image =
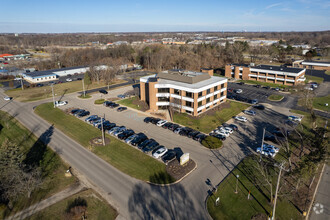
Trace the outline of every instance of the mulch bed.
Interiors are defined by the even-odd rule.
[[[97,137],[95,138],[94,138],[90,140],[90,144],[93,146],[103,146],[102,137]],[[109,144],[110,143],[110,139],[106,137],[105,138],[105,145]]]
[[[143,111],[144,112],[149,109],[149,108],[148,104],[144,101],[139,100],[139,99],[138,97],[134,97],[136,98],[132,100],[132,104],[137,105],[139,105],[140,111]]]
[[[187,163],[182,166],[181,166],[179,161],[176,159],[173,160],[167,164],[166,169],[167,173],[171,175],[171,176],[177,180],[181,179],[182,178],[187,174],[193,170],[196,166],[196,163],[192,160],[190,159]]]

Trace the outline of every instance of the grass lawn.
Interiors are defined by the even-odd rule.
[[[278,87],[279,88],[284,88],[291,87],[287,85],[283,85],[272,83],[262,82],[251,80],[240,80],[240,82],[243,82],[249,84],[254,84],[258,85],[267,86],[274,88]]]
[[[315,82],[319,84],[323,83],[324,79],[325,78],[313,76],[307,75],[305,75],[306,79],[305,81],[306,83],[311,82]]]
[[[41,187],[32,193],[31,197],[27,198],[25,194],[19,197],[13,205],[13,210],[7,209],[5,205],[0,203],[0,217],[4,218],[17,212],[18,211],[28,207],[33,204],[38,202],[62,190],[77,181],[75,177],[65,177],[64,175],[69,166],[62,161],[58,155],[49,148],[39,141],[37,139],[29,130],[24,127],[17,121],[5,112],[0,111],[0,127],[2,128],[0,132],[0,149],[2,144],[6,139],[11,143],[19,146],[19,153],[23,155],[22,161],[40,161],[37,165],[41,167],[43,171],[42,173],[43,177],[43,183]]]
[[[315,109],[319,109],[324,111],[328,111],[329,113],[330,109],[330,95],[322,97],[315,97],[313,101],[313,106]],[[328,106],[325,106],[325,103],[328,103]]]
[[[194,117],[187,115],[189,114],[175,112],[173,117],[174,121],[175,122],[185,126],[188,126],[194,129],[201,131],[205,133],[208,133],[218,126],[219,126],[238,114],[251,105],[233,101],[228,101],[227,99],[227,101],[230,105],[229,107],[221,109],[221,110],[215,112],[214,114],[210,115],[206,113],[198,117]],[[211,111],[213,110],[208,110]]]
[[[84,97],[83,95],[77,96],[82,99],[87,99],[92,97],[93,96],[86,94]]]
[[[6,91],[7,95],[12,97],[18,101],[26,102],[39,100],[49,98],[53,97],[52,96],[52,90],[50,86],[44,86],[42,87],[28,88],[23,90],[20,88]],[[82,91],[82,81],[72,81],[74,82],[69,82],[57,84],[54,85],[54,92],[55,96],[62,96],[63,94],[76,92],[81,91]],[[84,85],[86,90],[96,88],[103,87],[107,84],[100,82],[100,84],[96,83],[94,83],[88,86]],[[121,83],[124,81],[120,80],[122,81],[117,81],[112,84]]]
[[[139,96],[135,96],[135,97],[128,98],[117,101],[118,104],[133,108],[139,110],[143,109],[141,107],[141,106],[134,104],[133,105],[133,101],[140,99],[137,97]]]
[[[103,104],[105,101],[105,99],[98,99],[94,101],[94,104]]]
[[[272,101],[278,101],[282,100],[284,96],[280,95],[273,94],[268,97],[268,99]]]
[[[161,183],[174,180],[165,175],[166,180],[159,179],[155,180],[154,176],[158,176],[163,173],[167,174],[165,169],[165,165],[157,160],[149,156],[119,140],[107,134],[106,135],[110,140],[110,144],[104,146],[94,147],[91,151],[101,158],[108,162],[119,170],[138,179],[146,181],[154,180],[157,182]],[[101,136],[101,132],[96,128],[70,115],[65,114],[63,111],[57,108],[53,108],[51,103],[47,103],[38,106],[35,111],[39,115],[48,121],[67,135],[75,140],[83,146],[87,148],[90,146],[89,141],[93,138]]]
[[[325,71],[325,74],[330,75],[330,71],[328,70],[329,71]]]
[[[28,218],[28,220],[51,219],[59,219],[57,220],[65,219],[66,211],[68,205],[72,203],[75,199],[79,197],[83,199],[87,202],[87,207],[86,211],[87,219],[103,219],[114,220],[118,214],[113,208],[96,193],[92,190],[88,190],[79,193],[66,199],[59,202],[35,214]]]
[[[256,183],[256,179],[262,179],[261,175],[254,167],[257,162],[250,157],[247,157],[226,177],[224,181],[220,184],[216,193],[208,198],[207,203],[207,208],[212,218],[221,220],[228,219],[251,219],[252,216],[262,213],[266,216],[269,216],[272,210],[272,206],[269,202],[270,196],[269,190],[270,186],[262,182]],[[291,202],[290,204],[287,200],[277,199],[276,219],[303,219],[303,217],[297,210]],[[273,186],[273,193],[275,192],[276,182],[276,174],[272,180]],[[220,204],[215,207],[215,200],[219,197],[220,199]],[[236,175],[239,175],[237,188],[238,194],[235,193],[237,180]],[[250,190],[250,200],[246,199]]]

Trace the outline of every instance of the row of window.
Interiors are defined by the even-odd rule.
[[[168,88],[158,88],[158,93],[170,93],[170,89]],[[222,84],[214,87],[214,91],[216,91],[224,88],[225,84]],[[193,93],[191,92],[186,92],[185,95],[185,97],[193,98]],[[181,90],[177,89],[174,89],[174,90],[173,94],[180,95],[181,95]],[[203,96],[203,92],[199,92],[198,94],[198,98],[202,97]],[[211,89],[207,89],[206,91],[206,95],[211,93]]]
[[[55,76],[51,76],[53,77],[47,77],[37,78],[37,80],[38,82],[40,78],[40,80],[45,80],[55,78]]]

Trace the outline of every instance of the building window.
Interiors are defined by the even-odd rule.
[[[158,97],[158,101],[163,102],[169,102],[169,98],[165,97]]]
[[[192,102],[186,101],[186,106],[188,107],[192,107]]]
[[[214,95],[214,100],[218,99],[217,98],[217,95]]]
[[[186,97],[188,97],[192,98],[193,97],[193,93],[189,92],[186,92]]]
[[[206,99],[206,103],[209,103],[210,101],[210,97]]]
[[[198,103],[198,107],[202,106],[202,101],[201,101],[199,102]]]
[[[217,91],[218,90],[218,86],[215,86],[214,89],[214,91]]]
[[[224,87],[224,84],[221,84],[221,89],[225,88]]]
[[[243,70],[240,70],[239,73],[243,73]]]
[[[176,89],[174,89],[174,94],[179,95],[180,95],[180,90]]]
[[[202,97],[202,92],[199,92],[198,95],[198,97]]]
[[[39,78],[37,78],[37,81],[39,81]]]
[[[221,92],[221,93],[220,97],[224,96],[224,92]]]
[[[210,92],[210,88],[209,90],[208,88],[206,94],[210,94],[211,90]]]
[[[186,113],[191,114],[192,114],[192,111],[186,110],[185,109]]]
[[[170,91],[170,89],[168,88],[158,88],[158,93],[169,93]]]
[[[202,112],[203,111],[201,110],[196,113],[198,114]]]

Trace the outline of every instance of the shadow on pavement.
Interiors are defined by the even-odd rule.
[[[189,196],[184,188],[181,184],[177,184],[167,187],[162,187],[144,184],[136,184],[133,189],[133,192],[129,199],[128,205],[129,211],[131,215],[130,218],[138,220],[139,219],[190,219],[203,220],[207,218],[202,212],[195,207],[192,200]]]

